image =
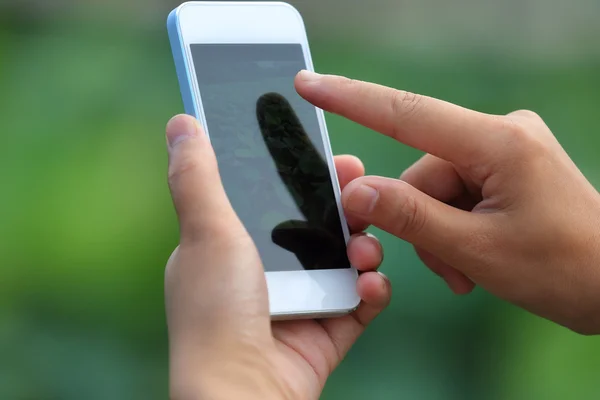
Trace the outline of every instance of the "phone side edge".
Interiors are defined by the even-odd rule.
[[[349,314],[353,312],[359,307],[360,301],[356,305],[351,308],[347,309],[339,309],[329,310],[313,311],[286,313],[271,313],[270,316],[271,321],[301,320],[306,319],[324,319],[341,317]]]
[[[187,66],[186,53],[179,22],[179,12],[186,3],[184,3],[170,12],[167,19],[167,29],[174,62],[185,113],[198,118],[196,103],[192,92],[192,88],[190,71]]]

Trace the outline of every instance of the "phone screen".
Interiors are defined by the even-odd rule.
[[[315,108],[296,93],[293,83],[295,75],[306,67],[301,44],[191,44],[191,51],[208,131],[218,161],[221,177],[230,202],[257,246],[266,271],[283,271],[349,268],[345,241],[322,138]]]

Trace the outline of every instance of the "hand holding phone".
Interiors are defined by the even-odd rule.
[[[375,271],[382,259],[381,247],[375,238],[360,233],[353,235],[348,245],[349,259],[362,273],[358,279],[356,289],[363,301],[356,311],[342,317],[317,320],[278,321],[271,323],[264,271],[256,246],[229,202],[220,178],[215,154],[200,124],[192,117],[186,115],[173,118],[167,126],[169,157],[169,183],[180,226],[180,244],[169,259],[165,276],[165,293],[169,340],[171,399],[201,398],[259,400],[278,399],[317,399],[328,376],[365,328],[390,301],[391,287],[385,277]],[[356,157],[338,156],[335,161],[342,187],[364,173],[363,166]],[[295,235],[306,228],[302,226],[298,231],[293,228],[282,235]]]
[[[360,299],[356,291],[357,271],[348,258],[346,244],[350,237],[340,199],[340,192],[323,113],[298,95],[294,87],[294,78],[300,70],[313,68],[304,25],[298,12],[288,4],[276,2],[189,2],[178,7],[169,15],[168,28],[181,91],[186,112],[199,120],[215,151],[222,181],[229,201],[257,248],[263,265],[269,294],[269,309],[273,319],[329,317],[348,314],[358,307]]]

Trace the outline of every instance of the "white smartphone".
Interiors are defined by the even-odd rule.
[[[356,291],[357,272],[349,263],[346,247],[349,235],[340,200],[340,191],[325,123],[323,112],[302,99],[294,89],[294,76],[302,69],[314,70],[303,21],[297,10],[288,4],[279,2],[186,2],[171,12],[167,22],[169,36],[186,113],[196,117],[203,125],[215,151],[224,187],[233,207],[257,246],[265,269],[271,317],[275,319],[332,317],[349,313],[358,306],[360,299]]]

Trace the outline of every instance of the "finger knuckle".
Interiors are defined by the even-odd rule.
[[[518,120],[514,118],[508,117],[503,120],[504,124],[504,131],[509,135],[511,139],[520,141],[526,139],[528,136],[528,129]]]
[[[170,186],[176,185],[179,180],[184,176],[191,174],[200,169],[200,163],[198,159],[189,155],[183,155],[180,159],[174,162],[169,165],[168,174],[168,181]]]
[[[546,154],[548,150],[548,144],[545,136],[538,133],[535,129],[520,121],[509,118],[505,122],[505,135],[506,133],[508,147],[512,154],[519,156],[519,158],[530,158]]]
[[[413,194],[406,194],[398,205],[397,208],[397,213],[394,224],[396,230],[400,236],[411,236],[418,235],[424,228],[427,218],[427,208],[425,204],[418,201]]]
[[[525,109],[520,109],[511,113],[510,115],[526,120],[533,121],[537,121],[535,122],[542,121],[542,120],[541,116],[537,113],[531,110]]]
[[[405,121],[412,119],[417,114],[419,109],[421,106],[423,98],[422,96],[411,92],[399,90],[393,90],[390,99],[390,107],[393,115],[400,120]]]

